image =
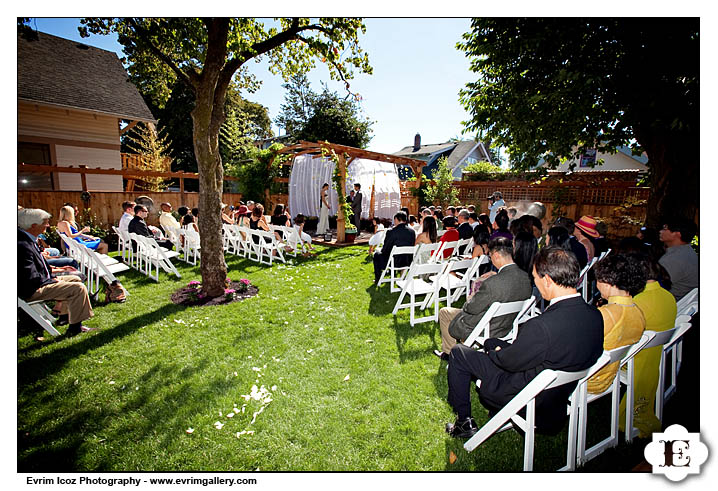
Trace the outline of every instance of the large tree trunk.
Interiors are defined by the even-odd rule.
[[[652,132],[643,128],[634,128],[638,140],[645,150],[649,158],[649,169],[651,193],[647,205],[646,225],[658,228],[667,217],[679,217],[695,220],[699,205],[699,142],[692,132]]]
[[[219,126],[215,120],[221,115],[212,112],[224,110],[213,106],[213,94],[208,94],[201,87],[197,91],[197,104],[192,112],[193,124],[194,149],[199,171],[199,218],[198,223],[201,239],[201,264],[202,288],[205,294],[214,297],[224,295],[224,282],[227,276],[227,267],[224,257],[222,238],[221,208],[223,185],[223,169],[218,142]]]

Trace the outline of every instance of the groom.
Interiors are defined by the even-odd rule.
[[[359,183],[355,183],[354,186],[355,194],[353,199],[351,202],[351,206],[353,214],[354,223],[357,229],[357,236],[361,235],[360,234],[360,223],[362,208],[362,199],[361,186]]]

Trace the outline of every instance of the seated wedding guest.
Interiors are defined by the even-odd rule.
[[[508,212],[504,209],[497,211],[495,222],[496,226],[496,230],[491,234],[491,239],[502,237],[506,238],[510,241],[513,241],[513,236],[508,228],[509,224],[509,219]]]
[[[168,232],[168,230],[174,230],[180,228],[180,224],[175,218],[172,214],[172,205],[168,202],[164,202],[160,204],[161,212],[159,218],[159,222],[166,235]]]
[[[452,347],[468,338],[485,313],[494,302],[511,302],[525,300],[531,296],[532,288],[528,277],[524,271],[520,270],[513,260],[513,247],[510,241],[504,238],[500,238],[489,241],[489,255],[493,264],[498,268],[498,273],[484,280],[479,289],[461,309],[450,307],[440,309],[439,320],[442,343],[442,351],[434,350],[434,354],[443,359],[447,360]],[[494,337],[503,337],[511,331],[513,322],[517,313],[494,318],[490,321],[490,329],[489,336]]]
[[[268,224],[266,223],[266,219],[264,215],[264,206],[255,202],[253,210],[250,216],[249,228],[253,230],[259,230],[270,231]],[[259,237],[253,234],[253,240],[255,244],[259,244]]]
[[[459,233],[456,229],[456,218],[452,216],[446,216],[443,220],[443,228],[445,231],[440,240],[441,243],[451,242],[455,242],[459,240]],[[450,258],[453,253],[453,247],[448,247],[443,250],[443,259]]]
[[[569,245],[579,263],[582,270],[588,262],[588,254],[585,246],[580,243],[574,235],[575,225],[574,221],[572,219],[565,217],[561,217],[556,220],[555,225],[562,226],[568,231],[569,237]]]
[[[148,211],[146,207],[142,205],[136,205],[134,209],[135,215],[128,225],[128,232],[131,233],[150,238],[156,241],[159,246],[172,251],[173,243],[169,240],[157,240],[154,235],[150,230],[145,221],[145,220],[148,215]],[[136,242],[133,240],[133,250],[136,250]]]
[[[461,209],[457,214],[457,219],[458,225],[457,230],[459,234],[460,239],[467,239],[472,237],[473,233],[473,226],[472,228],[469,222],[470,213],[465,209]]]
[[[599,234],[598,238],[594,240],[595,251],[597,255],[599,255],[604,252],[608,251],[610,247],[607,238],[606,240],[606,235],[608,231],[608,226],[605,222],[598,220],[596,225],[596,229]]]
[[[478,216],[475,212],[470,212],[469,215],[469,225],[474,229],[479,225]]]
[[[291,220],[289,215],[284,204],[277,204],[274,209],[273,213],[270,219],[270,223],[273,225],[284,226],[291,226]]]
[[[450,217],[456,217],[455,208],[454,206],[449,206],[446,208],[446,212],[445,216]]]
[[[531,227],[531,231],[537,240],[541,238],[543,231],[543,225],[540,219],[535,216],[530,214],[522,215],[526,221],[530,223]]]
[[[406,213],[399,211],[394,216],[394,227],[386,232],[384,244],[380,253],[376,253],[372,256],[374,269],[374,283],[377,284],[383,271],[387,266],[391,251],[394,247],[411,246],[415,246],[416,235],[412,229],[408,227]],[[408,266],[412,263],[413,256],[408,254],[403,254],[394,257],[394,261],[395,267],[403,267]]]
[[[489,215],[485,213],[481,213],[480,215],[479,213],[479,222],[485,225],[491,232],[493,229],[492,224],[489,218]]]
[[[181,228],[186,230],[186,229],[190,228],[196,232],[199,233],[198,227],[194,217],[190,212],[182,217]],[[184,235],[180,233],[180,245],[184,248]]]
[[[468,205],[466,208],[469,213],[475,213],[475,206],[473,205]]]
[[[472,258],[479,257],[488,254],[488,245],[490,238],[490,233],[488,228],[484,224],[480,224],[474,228],[473,235],[473,243]]]
[[[240,205],[237,210],[237,214],[236,219],[237,225],[247,227],[249,226],[249,220],[250,213],[248,209],[245,205]]]
[[[596,229],[596,220],[591,216],[582,216],[575,224],[574,233],[578,241],[586,248],[587,254],[587,260],[590,262],[596,254],[593,242],[599,235]]]
[[[444,216],[443,213],[440,208],[438,208],[434,210],[433,215],[436,221],[438,230],[444,230],[443,223]]]
[[[516,217],[518,212],[517,208],[512,206],[507,208],[507,211],[510,222],[514,220]]]
[[[422,232],[417,235],[415,245],[424,244],[435,244],[438,240],[438,236],[435,217],[431,216],[427,216],[423,220]],[[427,264],[431,256],[431,252],[427,251],[421,251],[419,256],[415,259],[421,264]]]
[[[123,214],[119,220],[118,229],[122,231],[127,232],[127,228],[130,222],[134,216],[134,208],[136,203],[132,201],[124,201],[122,204]]]
[[[369,254],[373,254],[376,248],[383,243],[386,231],[385,227],[382,222],[381,218],[375,216],[372,220],[373,230],[374,234],[370,237],[369,242]]]
[[[76,270],[80,267],[76,260],[70,257],[59,254],[59,250],[55,248],[49,248],[44,240],[44,234],[39,234],[37,238],[37,245],[43,257],[49,265],[55,268],[64,268],[69,267]]]
[[[232,210],[228,209],[228,208],[227,204],[223,203],[221,205],[221,220],[223,224],[233,224],[234,222],[232,214],[231,215]]]
[[[593,268],[595,272],[597,287],[602,297],[609,302],[605,305],[599,308],[603,319],[603,326],[604,338],[603,347],[606,351],[635,343],[639,340],[645,329],[646,323],[644,315],[632,298],[645,288],[647,279],[647,273],[642,264],[634,258],[630,258],[623,254],[609,254]],[[616,362],[604,367],[588,380],[588,393],[599,394],[607,390],[612,383],[619,367],[620,362]]]
[[[538,243],[533,234],[525,231],[520,231],[514,238],[513,244],[514,246],[513,255],[514,261],[521,270],[527,273],[528,277],[532,278],[532,264],[533,258],[538,250]]]
[[[302,251],[304,248],[304,244],[306,244],[309,250],[303,255],[311,255],[311,253],[314,249],[312,245],[312,241],[311,236],[303,231],[303,229],[305,222],[305,216],[302,214],[298,214],[295,218],[294,223],[294,227],[298,234],[302,243]]]
[[[472,416],[470,394],[475,380],[480,381],[479,400],[488,410],[490,418],[501,409],[544,369],[567,371],[579,371],[591,367],[603,352],[602,317],[596,308],[587,304],[575,289],[580,271],[575,256],[563,249],[555,247],[543,247],[534,258],[533,276],[534,281],[544,299],[551,302],[544,313],[523,323],[513,344],[493,338],[487,339],[481,352],[457,343],[451,351],[448,370],[448,401],[457,415],[456,423],[446,425],[446,430],[453,438],[470,438],[479,430]],[[576,382],[544,391],[536,398],[536,430],[542,433],[558,433],[563,427],[567,415],[566,406],[569,395],[575,388]]]
[[[549,229],[547,233],[546,241],[546,245],[551,245],[555,246],[560,247],[566,250],[571,251],[570,240],[570,236],[565,228],[560,226],[554,226]]]
[[[633,424],[639,431],[639,438],[650,438],[652,433],[661,431],[662,426],[654,411],[656,391],[658,384],[659,367],[662,351],[662,346],[641,350],[634,358],[634,406]],[[661,267],[648,253],[626,254],[630,261],[635,261],[645,270],[647,278],[646,286],[642,292],[634,296],[634,302],[643,313],[645,320],[645,329],[657,332],[665,331],[674,328],[677,311],[675,299],[671,293],[660,286],[658,281],[661,277]],[[626,395],[624,394],[620,404],[619,430],[625,433],[625,413]]]
[[[55,277],[51,268],[42,256],[36,244],[36,237],[47,229],[51,215],[42,209],[20,209],[18,213],[18,240],[17,244],[18,262],[18,296],[24,300],[30,302],[38,300],[53,300],[57,302],[55,307],[59,310],[60,316],[58,324],[70,323],[65,335],[70,336],[91,330],[82,326],[82,322],[92,317],[93,313],[86,288],[79,277],[71,275]]]
[[[57,232],[63,234],[90,249],[95,250],[102,255],[108,253],[108,245],[99,238],[86,234],[90,229],[87,225],[78,231],[78,226],[75,222],[75,213],[73,207],[65,205],[61,208],[58,220],[57,228]]]
[[[658,261],[670,275],[672,285],[670,291],[678,301],[693,289],[698,287],[698,257],[690,244],[697,233],[697,227],[693,221],[685,219],[668,220],[659,233],[660,241],[666,246],[666,252]]]

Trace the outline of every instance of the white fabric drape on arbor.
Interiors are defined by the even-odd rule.
[[[289,206],[292,217],[300,213],[309,216],[320,216],[320,187],[325,183],[329,184],[328,198],[330,206],[330,215],[337,215],[338,199],[332,180],[335,164],[329,158],[300,155],[295,158],[289,181]],[[375,199],[374,216],[391,219],[401,206],[401,199],[398,176],[395,164],[362,159],[356,159],[348,166],[345,195],[352,191],[354,183],[360,183],[363,196],[362,205],[362,218],[368,218],[370,205],[372,186],[375,186]]]

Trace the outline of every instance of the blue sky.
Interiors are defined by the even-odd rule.
[[[461,121],[469,117],[458,100],[458,90],[477,77],[469,71],[469,60],[454,47],[463,33],[469,30],[470,22],[468,18],[370,18],[365,20],[367,34],[360,36],[360,44],[367,52],[374,71],[373,75],[356,74],[351,90],[361,95],[364,116],[374,121],[373,136],[368,149],[391,154],[412,143],[417,132],[421,134],[423,144],[443,142],[461,133]],[[31,25],[38,30],[116,52],[121,56],[121,47],[116,41],[116,36],[95,36],[83,40],[76,31],[80,21],[74,18],[37,18]],[[283,79],[268,72],[266,61],[259,64],[250,61],[249,68],[262,82],[262,87],[256,92],[245,97],[269,108],[270,118],[275,118],[284,99]],[[327,82],[331,89],[343,93],[343,84],[330,81],[327,69],[320,62],[309,75],[313,90],[321,91],[321,82]],[[278,127],[272,126],[276,135]]]

